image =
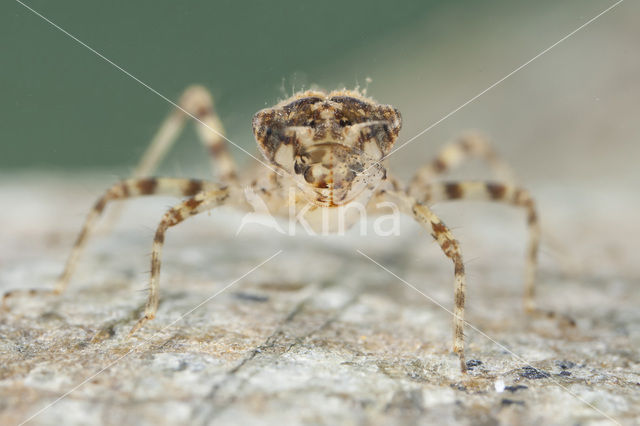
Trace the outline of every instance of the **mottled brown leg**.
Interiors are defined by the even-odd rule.
[[[76,266],[78,258],[82,251],[89,236],[93,230],[107,203],[113,200],[121,200],[140,196],[153,195],[191,196],[203,190],[213,190],[219,188],[219,185],[201,180],[177,178],[146,178],[142,179],[130,179],[122,181],[114,185],[101,196],[94,205],[87,217],[81,231],[76,240],[63,272],[58,279],[53,290],[15,290],[5,293],[3,297],[3,305],[6,309],[8,299],[21,294],[33,295],[44,294],[59,294],[64,291]]]
[[[500,181],[504,181],[510,183],[515,181],[515,176],[510,166],[500,158],[486,138],[476,133],[470,133],[463,135],[454,142],[447,145],[441,150],[434,160],[425,165],[418,170],[410,182],[409,189],[410,195],[419,198],[425,187],[429,184],[437,177],[460,166],[465,161],[473,157],[478,157],[482,159],[487,163],[494,174]]]
[[[428,207],[417,202],[412,208],[412,212],[415,219],[424,227],[428,230],[440,246],[446,256],[452,260],[454,265],[454,327],[453,350],[459,357],[461,371],[466,373],[466,366],[464,354],[464,316],[465,296],[466,292],[465,287],[465,271],[461,252],[458,242],[455,240],[450,231]]]
[[[527,312],[532,312],[536,311],[535,302],[535,274],[537,266],[537,257],[539,248],[540,232],[539,221],[534,202],[527,190],[508,184],[479,181],[464,181],[460,182],[443,182],[433,183],[424,187],[422,195],[418,201],[429,204],[451,200],[479,200],[505,203],[524,208],[527,214],[527,221],[529,232],[529,239],[526,252],[524,294],[524,306]]]
[[[224,135],[224,128],[214,108],[213,100],[209,91],[202,86],[195,85],[187,88],[180,97],[179,103],[180,107],[199,120],[196,124],[201,141],[210,155],[212,172],[217,175],[219,181],[224,182],[236,179],[237,175],[236,167],[228,149]],[[175,109],[167,117],[154,137],[131,177],[140,177],[147,176],[153,173],[175,141],[189,116],[182,109]]]
[[[133,178],[141,178],[153,174],[176,140],[189,117],[186,112],[197,119],[196,125],[199,136],[202,143],[208,151],[213,175],[222,183],[230,183],[236,181],[237,177],[236,166],[229,151],[224,135],[224,128],[215,110],[213,100],[209,91],[202,86],[195,85],[187,88],[181,96],[178,104],[184,111],[178,108],[174,109],[167,117],[161,125],[131,176]],[[123,206],[119,205],[113,208],[107,218],[104,229],[109,230],[117,220],[121,214]]]
[[[186,219],[197,214],[211,209],[224,203],[229,195],[228,189],[220,188],[217,190],[202,192],[172,208],[166,213],[157,228],[152,248],[151,271],[149,289],[149,297],[145,307],[145,313],[133,327],[129,333],[130,337],[148,321],[154,318],[158,305],[158,294],[161,260],[160,262],[161,254],[167,229],[180,223]]]

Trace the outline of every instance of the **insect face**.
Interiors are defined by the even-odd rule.
[[[373,190],[386,178],[386,171],[378,162],[391,150],[401,126],[401,119],[397,110],[390,106],[377,104],[356,92],[346,91],[326,93],[308,91],[275,106],[258,112],[253,118],[253,131],[259,146],[267,160],[294,179],[298,187],[302,189],[311,201],[322,206],[337,206],[351,202],[368,189]]]

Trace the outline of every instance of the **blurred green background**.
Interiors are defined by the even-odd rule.
[[[255,144],[249,128],[252,113],[313,84],[328,89],[361,85],[370,77],[369,94],[379,101],[396,105],[405,117],[402,143],[599,13],[614,2],[599,0],[537,1],[303,1],[217,1],[213,2],[143,1],[62,1],[31,0],[24,2],[170,99],[176,100],[187,85],[198,82],[210,88],[230,139],[252,152]],[[502,152],[527,176],[592,176],[596,166],[601,174],[638,173],[627,153],[638,153],[637,124],[640,67],[638,57],[640,2],[628,0],[399,152],[393,160],[400,169],[413,169],[426,160],[450,137],[463,130],[476,127],[494,137]],[[135,164],[156,129],[171,107],[168,103],[18,3],[10,0],[0,5],[1,83],[0,169],[7,171],[26,169],[63,171],[92,170],[101,173],[126,175]],[[195,175],[206,174],[208,165],[193,130],[189,127],[163,165],[163,173]],[[248,159],[241,151],[232,149],[239,163]]]

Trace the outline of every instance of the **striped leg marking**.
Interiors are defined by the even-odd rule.
[[[449,230],[429,208],[422,204],[418,203],[412,207],[413,214],[416,220],[428,230],[440,246],[445,255],[453,261],[454,265],[454,326],[453,351],[459,356],[461,371],[466,372],[466,366],[464,352],[464,316],[465,294],[465,271],[461,253],[458,242],[454,238]]]
[[[410,194],[418,198],[426,186],[430,183],[438,176],[459,167],[463,162],[473,157],[479,157],[487,162],[494,175],[502,181],[511,182],[515,182],[515,176],[510,166],[500,158],[491,146],[487,139],[482,136],[475,133],[471,133],[462,136],[455,142],[446,145],[432,161],[419,169],[410,182]]]
[[[527,214],[527,221],[529,233],[529,239],[526,254],[524,292],[524,304],[526,312],[532,312],[536,311],[534,298],[535,294],[535,276],[540,237],[540,226],[535,204],[528,191],[513,185],[493,182],[473,181],[465,181],[461,182],[450,182],[432,183],[424,188],[420,201],[429,204],[450,200],[478,200],[500,202],[524,208]]]
[[[183,202],[166,212],[157,228],[152,248],[151,271],[149,289],[149,297],[145,307],[145,313],[132,328],[129,334],[130,337],[148,321],[154,318],[157,310],[159,297],[158,293],[161,263],[160,259],[167,229],[176,225],[188,218],[202,212],[210,210],[223,204],[229,195],[229,191],[223,187],[218,189],[199,193],[193,197]]]
[[[181,107],[200,121],[197,125],[198,133],[203,144],[210,154],[212,172],[217,175],[219,180],[223,182],[233,181],[237,178],[236,166],[230,154],[224,136],[224,129],[220,119],[215,111],[212,97],[208,90],[201,86],[190,86],[183,93],[178,103]],[[187,115],[181,109],[175,109],[167,117],[154,137],[134,172],[133,177],[147,176],[153,173],[175,141],[184,126]]]
[[[179,106],[198,119],[197,128],[200,140],[207,150],[210,157],[212,173],[220,181],[224,183],[234,182],[237,178],[236,166],[230,154],[224,136],[224,128],[215,110],[212,96],[208,90],[202,86],[195,85],[187,88],[180,97]],[[131,178],[140,178],[152,175],[177,139],[184,126],[188,117],[184,111],[176,108],[165,119],[150,143],[133,173]],[[105,229],[110,229],[122,213],[122,206],[116,206],[107,217]]]
[[[143,179],[130,179],[119,182],[106,191],[96,202],[89,213],[75,242],[63,272],[58,279],[53,290],[13,290],[4,294],[2,303],[5,309],[9,298],[22,294],[33,296],[40,294],[60,294],[65,290],[77,264],[78,259],[85,245],[88,238],[109,201],[126,199],[140,196],[155,195],[192,196],[204,190],[214,190],[219,189],[219,185],[200,180],[176,178],[145,178]]]

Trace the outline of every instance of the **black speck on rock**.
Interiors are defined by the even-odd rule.
[[[555,362],[556,366],[563,370],[571,369],[572,368],[576,366],[576,365],[574,362],[566,360],[560,360],[562,361],[557,361]]]
[[[514,400],[513,400],[505,398],[501,400],[501,404],[504,406],[517,405],[523,406],[525,405],[524,401]]]
[[[571,376],[571,372],[564,370],[566,371],[562,371],[558,374],[561,376]]]
[[[482,361],[474,359],[473,359],[466,362],[466,365],[468,369],[472,369],[475,367],[482,365],[483,363]]]
[[[550,374],[542,370],[540,370],[530,366],[526,366],[522,368],[522,372],[520,372],[520,376],[529,379],[536,379],[549,378]]]
[[[506,386],[504,389],[513,393],[520,389],[528,389],[528,387],[524,385],[517,385],[513,386]]]
[[[247,301],[256,302],[264,302],[268,301],[268,297],[266,296],[241,292],[235,292],[237,293],[233,293],[233,296],[238,299]]]
[[[454,383],[450,384],[450,387],[461,391],[465,391],[467,390],[466,386],[459,384]]]

